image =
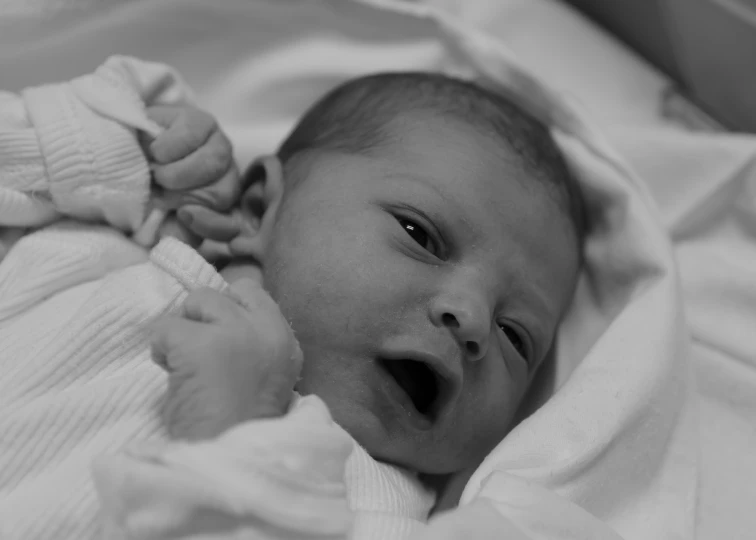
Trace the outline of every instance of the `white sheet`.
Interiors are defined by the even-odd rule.
[[[594,205],[603,207],[604,227],[593,238],[589,252],[593,264],[564,330],[558,373],[561,389],[547,405],[517,428],[472,478],[464,494],[464,503],[484,497],[530,538],[751,538],[756,524],[750,501],[756,500],[752,479],[756,470],[756,341],[748,333],[756,324],[755,184],[752,172],[756,143],[750,136],[694,135],[664,126],[655,105],[664,80],[634,63],[614,64],[610,44],[598,52],[584,42],[573,51],[569,30],[584,24],[546,0],[491,2],[469,3],[458,18],[482,24],[509,43],[514,52],[501,49],[556,88],[578,97],[593,119],[608,131],[605,139],[567,115],[561,123],[600,149],[601,158],[568,136],[561,137]],[[320,93],[344,78],[379,69],[462,68],[465,50],[446,51],[434,24],[338,2],[283,3],[243,1],[137,0],[87,21],[65,15],[43,22],[29,19],[0,23],[0,84],[8,90],[88,72],[111,53],[131,54],[174,64],[196,89],[198,98],[221,118],[240,150],[242,162],[273,148],[302,110]],[[488,73],[530,98],[519,72],[506,69]],[[613,67],[605,79],[587,63],[605,54],[603,65]],[[486,43],[472,60],[488,53]]]

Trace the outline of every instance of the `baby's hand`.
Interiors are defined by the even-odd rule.
[[[172,215],[164,224],[159,237],[169,233],[196,246],[203,238],[225,242],[238,235],[237,221],[227,213],[237,202],[241,189],[239,172],[234,160],[232,145],[211,114],[191,106],[160,106],[148,107],[147,116],[166,130],[145,143],[145,152],[150,162],[154,180],[158,188],[157,205],[163,213],[180,209],[179,215],[199,211],[210,219],[190,220],[175,220]],[[211,227],[203,226],[208,222],[215,225]]]
[[[166,318],[158,323],[153,340],[153,358],[169,372],[169,394],[166,406],[167,424],[172,437],[193,440],[213,438],[234,425],[253,419],[280,416],[286,413],[302,364],[302,354],[291,329],[274,301],[261,287],[250,280],[238,281],[228,295],[211,290],[201,290],[191,293],[184,304],[183,316]]]

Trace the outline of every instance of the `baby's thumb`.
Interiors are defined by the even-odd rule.
[[[198,323],[180,318],[169,316],[159,320],[153,325],[151,338],[152,354],[153,361],[168,372],[185,371],[194,367],[180,352],[187,347],[187,343],[197,334],[197,327]]]
[[[237,280],[230,287],[228,293],[235,301],[248,310],[260,309],[260,298],[267,296],[267,294],[260,283],[250,278],[245,277]]]

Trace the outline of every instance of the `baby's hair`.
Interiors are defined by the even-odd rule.
[[[522,164],[530,174],[553,188],[566,209],[581,245],[586,229],[582,198],[578,184],[572,176],[547,127],[503,96],[474,83],[436,73],[424,72],[394,72],[369,75],[349,80],[330,91],[310,108],[280,147],[276,154],[285,167],[295,158],[317,152],[329,151],[357,155],[372,155],[393,142],[392,121],[412,113],[424,112],[451,118],[488,136],[498,137],[521,158]]]

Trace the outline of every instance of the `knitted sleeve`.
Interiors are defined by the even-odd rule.
[[[177,74],[168,67],[127,57],[116,56],[110,58],[93,73],[66,82],[25,89],[20,95],[0,91],[0,227],[37,227],[49,223],[62,216],[91,221],[105,222],[126,232],[135,232],[145,219],[145,209],[150,196],[150,171],[137,136],[139,130],[154,136],[162,129],[146,117],[145,106],[153,104],[177,104],[189,101],[188,89]]]
[[[161,447],[139,449],[99,459],[94,468],[94,477],[101,504],[104,538],[154,539],[199,538],[229,539],[248,538],[347,539],[352,519],[347,503],[344,470],[352,448],[351,440],[333,422],[324,403],[313,395],[298,400],[287,415],[281,418],[258,420],[239,425],[212,441],[193,443],[176,441]]]

